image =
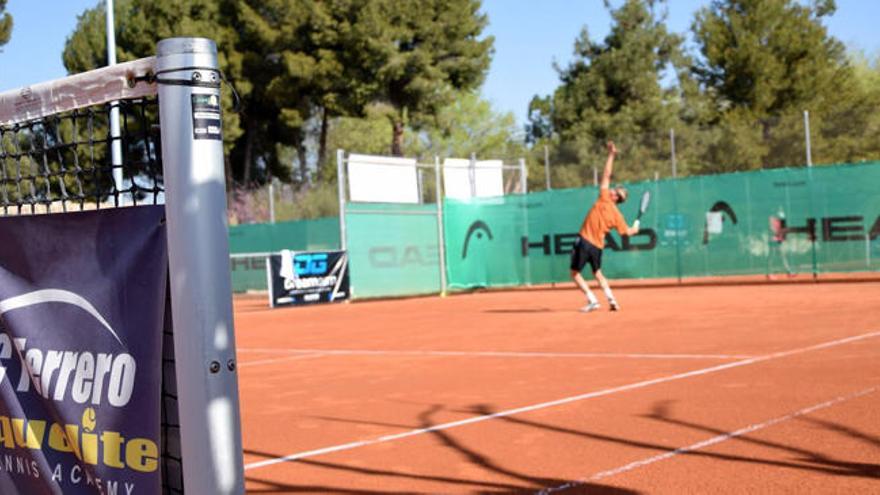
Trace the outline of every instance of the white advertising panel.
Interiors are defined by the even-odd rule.
[[[503,176],[503,165],[501,160],[493,160],[477,161],[472,171],[469,159],[463,159],[449,158],[444,160],[444,188],[446,197],[457,199],[468,199],[472,197],[491,197],[504,195]],[[474,185],[472,189],[472,180]]]
[[[350,202],[419,203],[419,191],[415,159],[410,158],[390,157],[352,154],[348,158],[348,175]]]

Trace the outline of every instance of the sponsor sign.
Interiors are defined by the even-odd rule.
[[[160,447],[162,340],[166,298],[167,254],[162,205],[65,214],[0,218],[0,326],[0,494],[136,494],[161,492]]]
[[[193,138],[197,140],[203,139],[222,140],[222,126],[220,100],[219,95],[215,94],[194,94],[191,96],[192,106],[193,132]]]
[[[333,302],[348,299],[350,293],[349,286],[348,257],[346,251],[304,252],[296,252],[285,250],[280,253],[267,257],[267,271],[270,303],[271,307],[325,302]]]

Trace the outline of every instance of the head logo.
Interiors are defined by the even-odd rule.
[[[58,289],[43,289],[13,297],[0,301],[0,315],[13,310],[44,303],[63,303],[72,305],[80,308],[88,313],[98,321],[114,338],[121,345],[123,345],[118,335],[91,303],[79,295],[69,291]]]
[[[481,220],[474,221],[468,229],[463,246],[462,259],[467,258],[468,247],[471,240],[472,236],[476,235],[477,239],[481,239],[485,233],[489,240],[493,240],[493,235],[487,224]]]

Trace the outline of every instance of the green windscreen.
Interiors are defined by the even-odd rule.
[[[603,273],[612,278],[666,278],[758,274],[773,276],[792,276],[828,272],[880,270],[880,196],[875,192],[880,184],[880,163],[773,170],[627,184],[631,199],[619,207],[629,223],[634,220],[642,193],[651,191],[651,204],[641,220],[642,232],[630,238],[609,234],[603,256]],[[444,214],[449,282],[452,288],[522,285],[565,281],[569,279],[569,255],[584,217],[597,197],[598,189],[592,187],[468,201],[446,200]]]
[[[233,226],[229,227],[230,251],[232,255],[230,262],[233,292],[242,292],[250,290],[267,291],[267,279],[264,253],[277,252],[283,249],[298,251],[329,250],[339,249],[339,219],[334,217],[309,220],[294,221],[269,224],[252,224]]]
[[[351,289],[353,297],[360,298],[398,296],[437,293],[441,291],[437,214],[436,206],[432,204],[427,205],[354,203],[347,205],[345,219],[350,268]]]

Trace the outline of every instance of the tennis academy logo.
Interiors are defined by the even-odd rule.
[[[135,436],[124,429],[110,411],[127,407],[133,398],[138,367],[136,358],[127,352],[125,342],[93,304],[79,294],[64,289],[42,289],[0,300],[3,331],[0,335],[0,388],[14,391],[21,408],[4,407],[0,415],[0,471],[16,477],[62,487],[64,493],[85,491],[92,493],[135,493],[136,483],[118,478],[124,470],[145,473],[157,472],[159,449],[157,440]],[[28,323],[32,321],[27,312],[52,312],[59,316],[53,329]],[[37,337],[36,329],[41,333],[64,332],[71,338],[61,341]],[[7,321],[13,322],[23,337],[11,338]],[[98,411],[107,411],[104,415],[114,420],[101,421]]]
[[[462,259],[467,259],[468,248],[473,237],[481,240],[485,235],[490,240],[494,239],[490,228],[483,220],[475,220],[469,227],[466,234],[461,255]]]

